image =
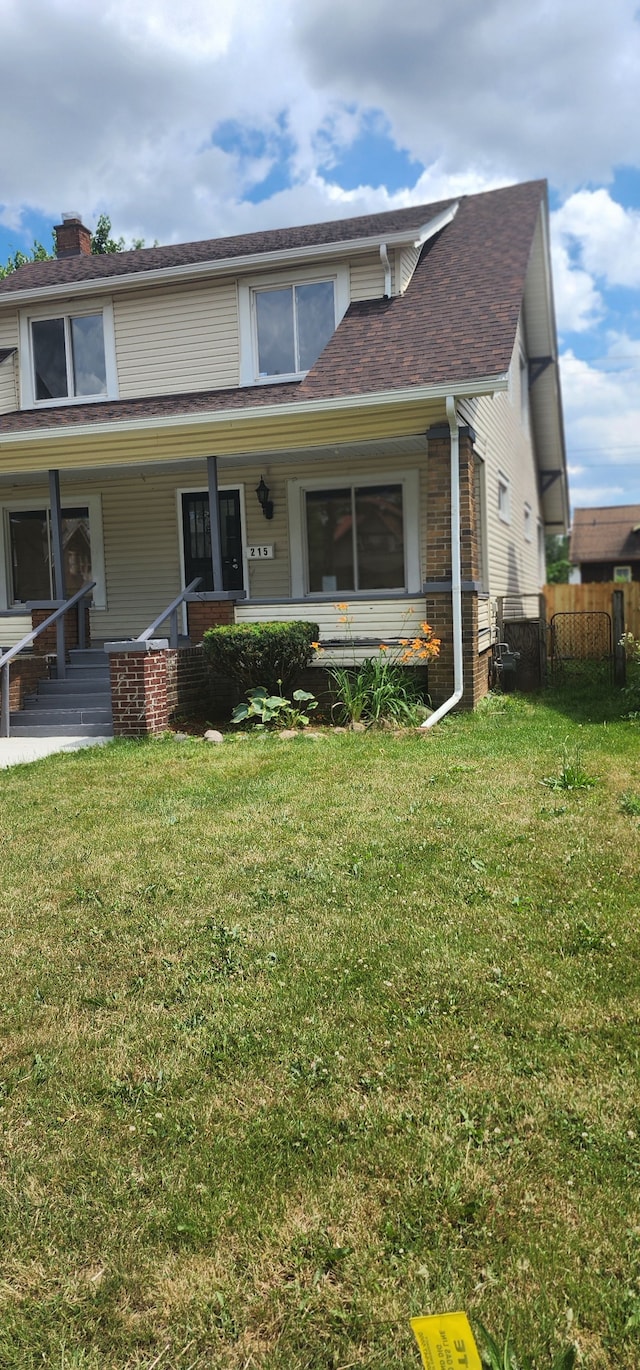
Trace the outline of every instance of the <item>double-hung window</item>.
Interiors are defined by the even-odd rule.
[[[115,396],[115,367],[112,312],[108,304],[99,308],[91,307],[63,311],[49,310],[43,315],[24,318],[22,322],[23,390],[25,406],[67,403],[82,400],[97,400]]]
[[[323,485],[317,482],[290,482],[290,519],[292,538],[292,590],[294,594],[327,595],[371,594],[382,591],[416,591],[419,587],[419,559],[417,522],[418,496],[417,473],[409,472],[400,477],[379,479],[341,480]]]
[[[340,268],[327,278],[315,273],[311,278],[298,272],[293,278],[262,278],[252,284],[241,285],[239,294],[241,343],[241,384],[299,378],[312,368],[333,334],[348,305],[348,278],[345,270]]]

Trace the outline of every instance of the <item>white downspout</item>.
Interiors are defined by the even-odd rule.
[[[446,411],[450,429],[451,491],[451,547],[452,569],[452,611],[454,674],[454,692],[421,726],[426,729],[431,728],[459,702],[463,693],[463,657],[460,516],[459,453],[459,432],[455,401],[452,396],[446,396]]]
[[[382,243],[379,250],[380,254],[380,258],[384,269],[384,296],[391,299],[392,289],[392,275],[390,262],[386,243]]]

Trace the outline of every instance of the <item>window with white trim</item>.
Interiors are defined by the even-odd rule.
[[[4,609],[31,601],[50,599],[54,593],[51,513],[48,501],[23,501],[4,502],[0,514],[0,527],[4,548],[4,557],[0,556],[0,603]],[[90,579],[97,582],[92,596],[94,608],[106,608],[101,501],[99,494],[64,500],[61,510],[61,527],[66,595],[71,595]]]
[[[613,567],[613,579],[615,582],[630,583],[632,579],[632,570],[630,565],[618,565]]]
[[[36,315],[23,316],[21,323],[21,343],[23,403],[25,407],[53,405],[115,397],[117,392],[112,308],[108,302],[97,308],[91,304],[66,311],[53,307]]]
[[[289,488],[293,595],[370,595],[379,592],[416,592],[420,587],[418,531],[418,473],[409,472],[391,476],[320,482],[293,481]]]
[[[510,523],[511,519],[510,492],[510,483],[507,477],[501,471],[498,474],[498,513],[501,520],[506,523]]]
[[[242,284],[239,289],[240,334],[241,340],[241,384],[280,380],[291,380],[305,375],[312,367],[332,336],[348,305],[348,276],[345,268],[340,268],[330,275],[297,272],[285,279],[281,275],[276,278],[262,278],[251,284]]]

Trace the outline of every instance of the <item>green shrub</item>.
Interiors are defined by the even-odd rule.
[[[299,673],[309,665],[314,656],[314,647],[319,635],[318,625],[301,621],[281,622],[249,623],[216,627],[205,632],[203,642],[205,655],[210,668],[216,673],[232,679],[238,683],[243,693],[262,687],[274,695],[283,695],[289,690]]]

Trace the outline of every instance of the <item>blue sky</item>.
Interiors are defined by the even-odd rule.
[[[0,262],[37,239],[49,246],[52,226],[63,211],[78,210],[90,227],[105,210],[117,235],[169,242],[330,218],[468,193],[538,176],[549,180],[554,271],[572,504],[640,503],[640,21],[635,0],[611,0],[605,9],[570,0],[442,0],[255,0],[114,0],[88,12],[71,0],[4,0],[0,60],[0,117],[7,135],[0,149]]]

